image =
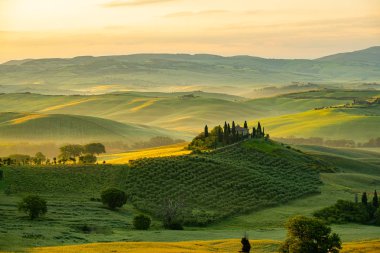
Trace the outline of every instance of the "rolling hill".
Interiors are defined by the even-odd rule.
[[[7,145],[20,143],[21,147],[25,143],[43,145],[43,143],[53,143],[57,145],[69,143],[74,143],[83,144],[91,142],[102,142],[111,150],[120,146],[119,149],[123,150],[122,146],[126,147],[136,142],[145,141],[153,137],[160,136],[182,137],[186,135],[158,128],[154,128],[143,125],[133,124],[127,124],[105,119],[93,117],[76,115],[31,113],[0,113],[0,136],[1,144]],[[57,149],[54,153],[58,152]]]
[[[264,124],[268,133],[273,137],[320,137],[326,140],[343,139],[353,140],[357,142],[366,142],[371,138],[379,138],[378,127],[380,119],[378,105],[357,105],[347,109],[343,105],[352,103],[354,99],[363,101],[380,96],[380,92],[375,90],[355,90],[323,89],[304,92],[292,93],[266,98],[250,99],[218,93],[194,92],[167,93],[151,92],[130,92],[96,95],[44,95],[28,93],[0,94],[0,155],[5,156],[14,153],[22,153],[34,155],[37,151],[41,151],[51,157],[55,156],[61,143],[72,143],[98,141],[105,143],[108,151],[112,153],[126,152],[136,142],[158,136],[166,136],[176,139],[189,140],[201,131],[206,123],[210,127],[221,124],[227,120],[233,120],[240,125],[246,120],[252,123],[251,128],[259,119]],[[325,108],[318,110],[314,108]]]
[[[28,91],[52,94],[92,93],[96,94],[122,90],[161,91],[199,90],[223,92],[234,94],[245,94],[255,88],[274,84],[285,85],[293,82],[340,83],[368,83],[380,81],[380,71],[379,56],[380,46],[354,52],[330,56],[314,60],[303,60],[267,59],[248,56],[238,56],[226,57],[202,54],[197,55],[177,54],[143,54],[119,56],[108,56],[98,57],[84,56],[67,59],[47,59],[12,61],[0,65],[0,92],[23,92]]]
[[[378,127],[380,124],[380,105],[375,105],[367,108],[360,107],[344,108],[329,108],[325,109],[308,111],[300,113],[286,115],[270,118],[265,118],[261,120],[272,137],[289,137],[293,136],[306,138],[315,137],[321,137],[325,139],[340,139],[353,140],[357,142],[367,142],[368,140],[379,136]]]
[[[5,94],[0,95],[0,101],[2,105],[1,112],[21,112],[82,115],[105,118],[126,123],[136,123],[154,125],[167,128],[173,128],[180,127],[194,132],[205,123],[216,124],[224,121],[228,118],[237,121],[253,118],[260,118],[302,112],[320,107],[326,107],[351,103],[355,99],[365,100],[380,95],[380,91],[330,90],[321,90],[287,94],[273,97],[256,99],[244,99],[239,97],[222,94],[201,92],[173,93],[150,93],[132,92],[87,96],[72,95],[68,96],[59,95],[53,96],[25,93]]]

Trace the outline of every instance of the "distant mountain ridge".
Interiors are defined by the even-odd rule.
[[[77,92],[96,94],[127,90],[152,91],[162,91],[166,92],[186,90],[200,90],[221,92],[239,95],[256,88],[272,85],[288,85],[292,83],[351,84],[376,83],[380,82],[380,46],[357,51],[332,55],[312,60],[298,59],[268,59],[250,56],[235,56],[227,57],[204,54],[140,54],[96,57],[88,56],[82,56],[64,59],[59,58],[15,60],[0,65],[0,92],[17,92],[34,91],[43,93],[70,94]]]

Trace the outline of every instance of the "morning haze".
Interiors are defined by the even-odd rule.
[[[59,253],[115,252],[126,253],[164,252],[172,253],[276,253],[380,253],[380,212],[378,192],[380,188],[380,2],[376,0],[287,0],[81,0],[0,0],[0,252]]]

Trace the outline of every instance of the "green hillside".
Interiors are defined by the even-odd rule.
[[[282,226],[289,217],[299,214],[310,215],[314,211],[333,204],[338,199],[352,200],[355,193],[365,191],[372,192],[375,188],[380,186],[378,161],[379,157],[365,151],[307,146],[307,155],[274,143],[264,143],[251,141],[238,145],[232,146],[207,154],[170,158],[145,159],[136,161],[132,166],[70,166],[24,167],[2,167],[4,174],[4,180],[0,181],[0,210],[3,215],[0,237],[5,242],[0,249],[9,250],[36,245],[52,245],[75,244],[104,241],[175,241],[226,238],[235,238],[241,236],[242,231],[246,231],[255,239],[268,238],[282,241],[286,233]],[[159,197],[169,197],[184,196],[187,204],[185,210],[193,210],[190,221],[194,223],[194,215],[198,215],[198,221],[209,222],[218,217],[219,222],[203,227],[187,227],[183,232],[162,230],[160,219],[153,218],[153,227],[151,231],[141,232],[132,229],[132,217],[143,210],[155,215]],[[46,217],[36,222],[27,221],[23,214],[16,211],[16,206],[21,197],[31,193],[37,193],[48,200],[49,210]],[[108,187],[117,187],[126,190],[131,197],[131,203],[116,212],[103,208],[101,203],[89,199],[98,198],[101,191]],[[341,235],[344,241],[371,239],[378,238],[379,227],[351,224],[334,226],[333,229]],[[320,168],[334,166],[340,171],[336,173],[320,173],[320,180],[316,168]],[[79,229],[86,225],[95,230],[87,234]],[[366,159],[362,161],[351,160],[349,156]],[[369,166],[378,170],[362,170]],[[5,188],[10,195],[4,195]]]
[[[378,128],[380,124],[380,104],[367,107],[337,108],[332,108],[308,111],[300,113],[286,115],[270,118],[265,118],[261,120],[266,127],[267,131],[270,132],[272,137],[288,137],[292,136],[299,137],[321,137],[327,139],[341,139],[354,140],[358,142],[366,142],[370,139],[379,136]]]
[[[156,136],[166,136],[188,140],[190,136],[200,132],[206,123],[210,126],[222,124],[229,119],[241,124],[246,120],[253,122],[259,120],[263,122],[268,132],[274,137],[321,137],[325,139],[351,139],[357,142],[366,142],[371,138],[378,138],[379,110],[379,105],[365,106],[355,106],[351,108],[340,107],[355,100],[366,100],[380,96],[380,92],[375,90],[325,90],[320,90],[287,94],[268,98],[252,99],[247,100],[239,97],[216,93],[197,92],[167,93],[151,93],[132,92],[98,95],[82,96],[44,95],[24,93],[6,94],[0,95],[1,130],[0,137],[0,145],[13,140],[26,143],[40,141],[60,142],[65,141],[85,142],[95,140],[106,142],[122,142],[129,143]],[[3,123],[18,117],[22,118],[26,117],[26,121],[19,124]],[[121,152],[124,147],[120,147],[113,152]],[[40,115],[28,118],[27,114]],[[327,109],[319,110],[313,109],[323,107]],[[355,131],[358,129],[365,129],[365,131]],[[40,150],[35,149],[32,153]]]
[[[104,118],[124,123],[135,123],[195,133],[199,132],[199,128],[206,124],[214,125],[223,122],[227,119],[232,119],[238,122],[246,120],[296,113],[314,109],[318,107],[333,106],[352,102],[354,98],[363,99],[379,96],[380,92],[374,91],[326,90],[307,92],[290,94],[267,98],[248,100],[228,95],[200,92],[178,93],[144,93],[134,92],[89,96],[50,96],[34,94],[6,94],[0,95],[0,102],[3,106],[0,111],[5,112],[21,112],[67,114],[83,115]]]
[[[41,143],[45,142],[62,143],[86,143],[96,141],[109,143],[114,142],[120,142],[131,143],[152,138],[156,136],[168,136],[177,137],[177,133],[157,128],[153,128],[142,125],[138,125],[126,124],[110,120],[86,116],[57,114],[41,114],[19,113],[0,113],[0,138],[3,143],[14,142],[28,142]]]
[[[36,168],[28,170],[21,168],[5,168],[6,183],[12,185],[12,189],[16,192],[29,192],[63,194],[75,194],[80,193],[89,197],[93,196],[94,192],[108,184],[121,186],[127,191],[134,206],[155,216],[159,213],[162,203],[168,199],[185,201],[184,217],[187,224],[204,225],[234,214],[247,213],[264,207],[286,202],[305,195],[317,193],[320,182],[318,172],[324,165],[310,157],[270,141],[266,143],[260,140],[250,140],[202,155],[189,155],[173,157],[150,158],[140,159],[133,162],[129,166],[116,167],[115,172],[110,174],[105,168],[97,167],[91,175],[90,168],[82,168],[77,172],[79,176],[73,179],[75,171],[68,168]],[[107,180],[98,184],[99,178],[98,172],[103,173]],[[85,183],[88,187],[83,188],[78,186]],[[270,145],[270,150],[261,148]],[[93,184],[99,185],[94,189]],[[123,179],[126,185],[121,184]]]
[[[97,57],[85,56],[68,59],[48,59],[13,61],[0,65],[0,87],[3,92],[16,91],[34,91],[59,94],[65,94],[73,91],[87,93],[101,93],[124,90],[157,91],[189,90],[199,89],[211,91],[222,91],[235,94],[244,94],[253,88],[276,84],[285,85],[293,82],[342,83],[351,83],[376,82],[380,81],[379,56],[379,46],[364,50],[315,60],[302,60],[266,59],[257,57],[243,56],[224,57],[215,55],[159,54],[141,54],[121,56],[109,56]],[[349,57],[349,61],[343,60]]]

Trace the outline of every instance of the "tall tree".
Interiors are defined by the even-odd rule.
[[[235,123],[233,120],[231,129],[232,135],[232,142],[235,142],[237,139],[236,132],[236,128]]]
[[[256,137],[262,137],[262,130],[260,122],[258,122],[256,135],[258,136]]]
[[[290,252],[295,253],[338,253],[342,247],[341,246],[341,240],[338,234],[332,233],[331,228],[321,221],[315,218],[310,218],[302,216],[297,216],[288,220],[286,227],[288,231],[288,235],[286,240],[281,246],[279,252],[288,253]]]
[[[39,152],[38,151],[35,155],[34,159],[33,159],[35,164],[40,165],[44,162],[46,161],[46,157],[43,153]]]
[[[209,126],[205,125],[204,132],[206,138],[209,136],[208,127]]]
[[[379,206],[379,201],[376,189],[374,192],[373,200],[372,203],[375,208],[378,208]]]
[[[368,203],[367,193],[365,192],[363,192],[361,200],[362,202],[362,204],[367,205]]]
[[[225,121],[224,128],[224,139],[223,140],[224,144],[227,144],[228,142],[228,137],[229,139],[228,132],[228,126],[226,122]]]
[[[93,155],[97,154],[98,155],[106,152],[105,150],[105,146],[101,143],[89,143],[91,144],[86,144],[84,147],[84,153]]]
[[[223,142],[223,130],[219,124],[218,129],[218,142]]]
[[[263,126],[262,131],[262,137],[266,136],[265,135],[265,128]]]
[[[256,129],[254,126],[252,129],[252,138],[256,138]]]
[[[247,120],[246,122],[245,120],[244,124],[244,128],[248,130]]]
[[[227,125],[228,136],[227,140],[227,144],[230,144],[231,142],[231,128],[229,122]]]

